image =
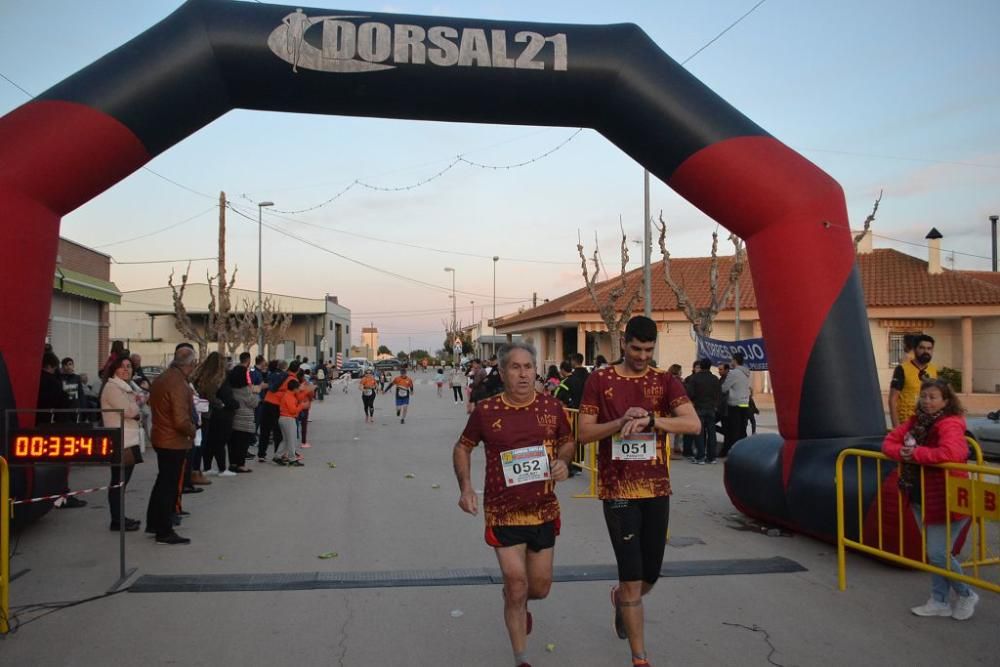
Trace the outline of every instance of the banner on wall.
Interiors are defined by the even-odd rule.
[[[768,367],[765,347],[763,338],[756,338],[733,341],[725,341],[697,335],[697,354],[699,359],[704,358],[710,359],[713,365],[717,365],[730,362],[733,353],[742,352],[745,360],[744,364],[750,371],[767,371]]]

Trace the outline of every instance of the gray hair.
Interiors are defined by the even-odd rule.
[[[533,365],[537,367],[537,354],[533,345],[523,342],[511,342],[500,347],[498,353],[498,367],[505,370],[511,353],[515,350],[522,350],[528,352],[531,356]]]
[[[171,366],[180,368],[188,366],[194,366],[197,362],[197,356],[194,350],[186,347],[183,347],[175,351],[175,354]]]

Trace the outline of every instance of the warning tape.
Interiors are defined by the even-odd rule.
[[[13,501],[11,505],[28,504],[58,499],[73,496],[81,495],[120,487],[124,485],[120,483],[118,484],[92,488],[52,495],[35,498]]]

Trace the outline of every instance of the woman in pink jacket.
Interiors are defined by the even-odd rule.
[[[916,415],[890,432],[881,448],[885,455],[900,462],[899,481],[900,493],[908,498],[918,525],[925,524],[927,561],[932,565],[945,569],[949,558],[951,572],[962,573],[961,565],[952,554],[954,542],[969,522],[969,517],[952,513],[949,536],[946,521],[946,493],[945,470],[923,467],[923,489],[921,493],[921,468],[923,464],[964,463],[968,458],[968,448],[964,435],[966,428],[963,406],[947,381],[936,379],[922,383]],[[911,609],[915,615],[951,617],[958,621],[972,618],[979,597],[967,584],[932,573],[931,596],[925,604]],[[947,471],[953,477],[968,477],[964,471]],[[949,600],[950,590],[956,594],[954,605]],[[920,510],[923,501],[923,518]]]

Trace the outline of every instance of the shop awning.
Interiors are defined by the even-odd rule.
[[[117,304],[121,302],[121,293],[114,283],[58,266],[54,278],[54,288],[65,293],[104,302]]]

